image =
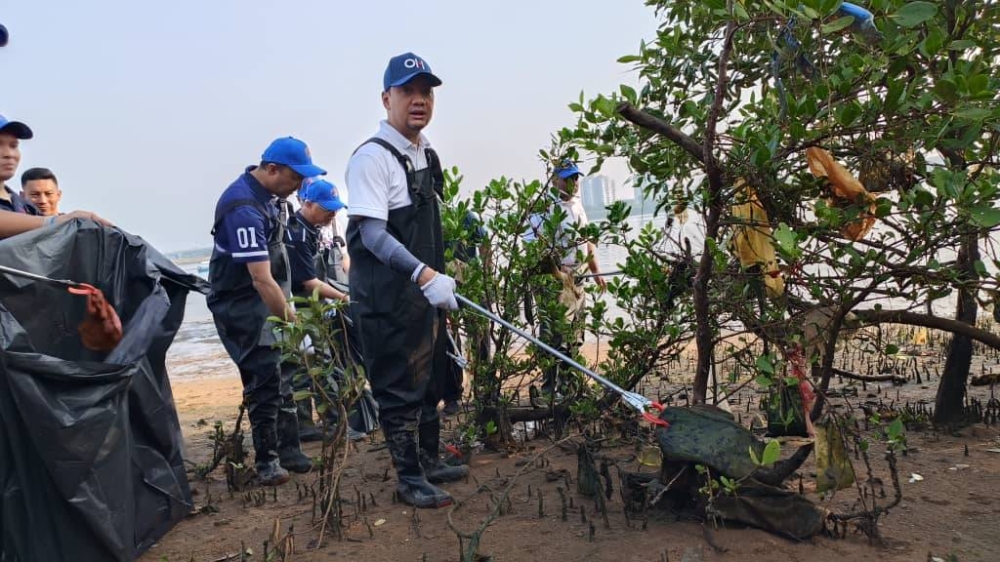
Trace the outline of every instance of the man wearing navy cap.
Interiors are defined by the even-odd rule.
[[[589,221],[578,192],[581,173],[576,164],[570,161],[563,161],[555,166],[551,179],[552,185],[558,195],[558,200],[553,202],[548,212],[531,218],[531,231],[524,236],[527,242],[545,237],[544,223],[559,210],[564,217],[556,230],[554,240],[542,240],[552,251],[552,273],[561,283],[561,291],[558,296],[559,303],[565,310],[565,318],[570,327],[570,333],[564,334],[549,322],[542,321],[541,337],[550,345],[571,356],[583,344],[583,328],[582,324],[586,301],[582,281],[578,280],[588,270],[602,291],[606,289],[606,283],[602,276],[596,259],[596,247],[593,241],[579,238],[574,232],[588,225]],[[556,363],[545,370],[542,391],[552,398],[558,394],[560,365]]]
[[[6,182],[15,176],[21,158],[20,141],[33,138],[33,131],[22,122],[9,120],[0,114],[0,189],[0,239],[19,234],[48,225],[57,224],[76,218],[92,220],[105,225],[111,224],[93,213],[85,211],[74,211],[64,215],[42,217],[34,206],[7,186]]]
[[[293,322],[295,313],[288,303],[291,282],[284,240],[288,204],[285,199],[300,188],[304,178],[325,175],[325,170],[313,164],[308,147],[300,140],[287,136],[273,141],[263,154],[259,166],[251,166],[223,192],[217,204],[212,232],[215,244],[210,264],[211,290],[207,298],[221,341],[240,371],[253,438],[258,479],[265,485],[278,485],[290,479],[287,471],[309,472],[312,461],[300,449],[295,406],[289,381],[283,381],[280,372],[281,352],[272,345],[276,342],[274,327],[267,319],[271,315]]]
[[[439,457],[440,420],[437,408],[442,361],[446,361],[444,309],[457,310],[454,279],[446,275],[439,205],[443,184],[441,164],[422,131],[430,123],[434,107],[434,89],[442,83],[424,59],[410,52],[391,58],[383,76],[382,103],[388,114],[375,136],[363,143],[350,158],[346,175],[351,204],[347,237],[352,263],[349,274],[354,313],[357,320],[365,365],[379,409],[380,421],[398,477],[397,496],[406,503],[423,508],[450,506],[453,497],[433,484],[463,479],[468,473],[468,466],[449,467]]]
[[[29,127],[22,122],[8,120],[0,114],[0,181],[3,185],[0,191],[0,209],[13,212],[36,216],[41,214],[36,207],[23,197],[7,186],[6,182],[15,176],[21,158],[20,149],[20,141],[33,138],[33,133]]]

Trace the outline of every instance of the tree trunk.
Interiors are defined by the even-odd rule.
[[[953,334],[948,350],[944,369],[938,388],[933,422],[937,425],[954,427],[962,424],[967,381],[970,371],[973,352],[973,341],[969,336],[961,334]],[[979,278],[974,264],[980,259],[977,233],[973,232],[963,236],[957,262],[963,281],[974,281]],[[956,316],[956,320],[972,325],[976,323],[978,307],[975,297],[975,290],[963,285],[959,288]]]
[[[720,205],[717,199],[713,198],[706,222],[706,241],[696,275],[693,282],[693,301],[696,320],[696,337],[697,363],[692,392],[692,403],[697,404],[704,403],[706,399],[709,374],[714,347],[715,323],[710,311],[710,283],[713,272],[713,256],[708,245],[708,239],[717,237],[719,219],[721,212]]]

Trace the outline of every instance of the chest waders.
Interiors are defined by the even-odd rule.
[[[290,382],[282,380],[280,368],[281,352],[274,345],[277,341],[273,323],[267,321],[270,312],[255,288],[245,264],[233,262],[231,258],[215,249],[210,262],[210,279],[212,290],[208,302],[221,341],[240,372],[248,415],[252,428],[256,467],[260,481],[265,484],[281,484],[289,478],[281,466],[300,471],[309,469],[311,461],[303,456],[299,448],[297,420]],[[269,232],[267,246],[272,275],[286,296],[290,295],[291,283],[287,250],[284,244],[284,233],[287,220],[287,203],[279,202],[277,213],[255,199],[239,199],[219,210],[212,232],[214,236],[225,215],[238,207],[252,206],[268,219]]]
[[[281,365],[283,379],[292,381],[293,396],[307,390],[312,395],[295,401],[300,442],[311,442],[335,435],[336,426],[339,421],[339,408],[328,407],[321,415],[323,427],[318,426],[314,418],[313,397],[321,395],[314,389],[317,382],[327,396],[336,397],[343,382],[343,374],[350,364],[363,365],[363,359],[354,329],[350,308],[346,307],[329,320],[336,331],[332,344],[337,349],[331,350],[312,339],[312,353],[320,356],[320,361],[327,365],[326,374],[315,378],[307,373],[297,362],[285,361]],[[349,438],[360,439],[378,428],[378,408],[370,391],[366,389],[348,416]],[[346,277],[343,273],[339,259],[335,264],[329,260],[331,251],[342,257],[342,250],[335,245],[329,248],[318,249],[312,257],[317,280],[329,283],[338,281],[330,275],[334,269],[339,270],[346,286]],[[317,247],[318,231],[306,229],[301,216],[289,221],[288,233],[291,240],[308,240],[305,247]],[[311,298],[313,293],[303,287],[296,297]]]
[[[451,495],[430,483],[458,480],[465,477],[469,467],[448,467],[439,460],[440,421],[437,409],[446,357],[444,312],[431,306],[416,283],[389,268],[362,244],[359,219],[351,218],[347,231],[348,247],[352,262],[349,274],[352,302],[367,373],[379,410],[380,421],[399,479],[397,494],[405,502],[418,507],[443,507],[452,503]],[[443,188],[443,175],[439,159],[433,150],[426,149],[428,167],[416,171],[411,160],[382,139],[372,138],[365,143],[376,143],[392,153],[405,171],[411,202],[408,206],[388,211],[387,230],[419,260],[440,273],[444,271],[444,253],[439,204]]]
[[[343,271],[343,264],[344,248],[335,243],[333,245],[320,251],[316,264],[316,270],[320,279],[329,282],[334,282],[345,285],[348,284],[348,274]],[[338,239],[343,240],[339,236]]]

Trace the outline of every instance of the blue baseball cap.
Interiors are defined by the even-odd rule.
[[[433,87],[441,86],[442,82],[437,76],[432,73],[430,65],[425,60],[411,52],[409,52],[393,57],[389,62],[384,74],[384,91],[388,91],[392,87],[401,86],[408,82],[418,75],[427,75],[431,81]]]
[[[331,212],[335,212],[347,207],[340,198],[337,188],[329,181],[317,178],[308,178],[303,182],[303,186],[299,192],[299,199],[303,202],[310,201],[319,205],[324,209]]]
[[[308,146],[302,141],[292,137],[284,137],[275,140],[268,146],[261,157],[261,161],[287,166],[303,177],[311,177],[325,175],[327,171],[313,164]]]
[[[9,34],[7,28],[0,24],[0,47],[6,46],[7,42],[8,44]]]
[[[582,173],[573,162],[565,161],[557,166],[553,173],[562,179],[568,179],[574,176],[582,175]]]
[[[8,120],[5,116],[0,115],[0,132],[2,132],[14,135],[16,138],[24,140],[33,138],[33,132],[28,126],[21,122]]]

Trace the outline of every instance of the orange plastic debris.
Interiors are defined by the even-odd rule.
[[[855,241],[862,239],[873,228],[876,219],[875,215],[876,205],[875,197],[868,192],[858,179],[839,163],[834,160],[832,156],[827,150],[816,147],[806,148],[806,157],[810,171],[815,177],[826,177],[832,188],[833,197],[832,202],[835,206],[842,207],[854,204],[867,207],[862,211],[859,219],[846,223],[841,229],[841,234],[850,240]]]
[[[84,346],[91,350],[111,352],[124,336],[121,321],[115,310],[99,289],[87,284],[80,284],[76,287],[69,287],[68,292],[78,295],[83,295],[87,297],[87,307],[86,318],[77,328]]]

